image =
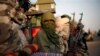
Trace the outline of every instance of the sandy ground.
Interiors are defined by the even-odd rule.
[[[89,54],[89,56],[100,56],[100,37],[96,37],[95,36],[94,41],[87,42]]]

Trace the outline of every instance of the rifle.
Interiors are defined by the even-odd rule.
[[[73,44],[74,42],[73,47],[74,45],[73,49],[75,50],[70,50],[69,48],[69,51],[67,52],[67,56],[78,56],[76,54],[78,50],[77,46],[78,48],[78,44],[77,44],[79,39],[80,39],[82,31],[82,28],[78,30],[79,31],[75,33],[77,33],[73,38]],[[78,23],[77,26],[80,24],[81,24],[82,19],[83,15],[83,13],[79,14],[81,15],[81,18],[80,18]],[[73,20],[75,15],[73,12]],[[81,27],[80,25],[79,27]],[[75,31],[77,31],[76,29]],[[71,40],[71,39],[70,38],[70,40]],[[72,44],[71,43],[71,45],[72,45]]]
[[[81,16],[78,23],[81,23],[83,15],[83,13],[80,13]]]
[[[83,27],[84,27],[81,22],[82,21],[83,13],[80,13],[81,17],[79,20],[78,24],[77,25],[77,29],[78,27],[81,28],[76,30],[79,30],[76,36],[74,37],[76,37],[75,40],[76,44],[82,32]]]
[[[79,20],[78,25],[77,23],[77,27],[81,28],[76,30],[78,30],[78,31],[74,39],[75,45],[74,44],[75,52],[75,53],[79,52],[78,49],[78,43],[79,41],[82,37],[82,30],[84,26],[83,24],[82,26],[81,20],[82,22],[83,13],[80,13],[81,17]],[[77,56],[77,55],[76,54],[76,56]]]

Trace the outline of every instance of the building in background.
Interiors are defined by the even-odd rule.
[[[55,7],[56,4],[54,0],[37,0],[35,4],[32,4],[30,8],[26,14],[28,16],[32,16],[32,20],[31,20],[33,24],[36,24],[34,25],[39,26],[40,24],[41,15],[46,12],[49,11],[50,11],[54,14],[55,12],[56,14]],[[36,17],[33,17],[34,16]]]
[[[56,5],[54,1],[55,0],[37,0],[36,5],[36,10],[41,11],[45,11],[43,12],[48,11],[55,12],[55,5]]]

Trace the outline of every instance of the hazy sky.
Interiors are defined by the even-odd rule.
[[[100,22],[99,24],[100,20],[100,0],[54,0],[56,4],[56,16],[64,14],[67,14],[71,16],[72,18],[72,14],[71,13],[75,12],[76,13],[75,18],[77,22],[80,18],[80,15],[79,15],[82,11],[83,13],[83,20],[82,21],[85,26],[85,29],[89,29],[90,28],[92,30],[96,30],[100,29]],[[31,2],[35,2],[37,0],[31,0]]]

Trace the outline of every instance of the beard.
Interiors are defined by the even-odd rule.
[[[69,26],[65,25],[67,26],[62,26],[62,25],[58,27],[56,27],[56,33],[60,36],[65,38],[68,39],[70,32]]]

